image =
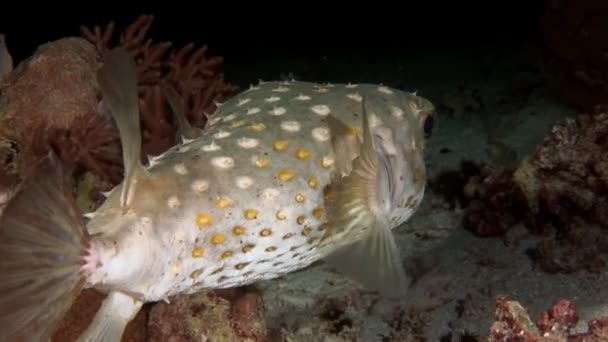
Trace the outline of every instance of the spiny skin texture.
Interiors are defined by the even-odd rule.
[[[431,104],[416,95],[377,85],[323,85],[301,82],[269,82],[250,88],[221,105],[201,137],[176,146],[160,156],[152,158],[147,169],[150,176],[139,180],[128,213],[119,216],[120,187],[116,188],[89,223],[88,230],[95,235],[93,247],[99,258],[99,265],[88,278],[88,286],[130,294],[143,301],[156,301],[180,293],[190,293],[204,289],[232,287],[278,276],[308,266],[339,246],[355,241],[357,234],[336,233],[321,243],[323,235],[330,228],[327,222],[326,201],[335,200],[330,184],[335,171],[334,162],[341,152],[333,150],[327,119],[330,114],[347,125],[353,137],[359,137],[362,130],[362,100],[364,96],[376,148],[386,164],[387,184],[379,184],[391,227],[395,227],[409,218],[422,199],[426,180],[422,153],[424,145],[424,113]],[[390,164],[395,150],[403,151],[406,159]]]

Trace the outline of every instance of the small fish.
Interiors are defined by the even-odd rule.
[[[203,130],[193,129],[183,117],[183,108],[170,86],[162,86],[178,120],[182,141],[144,166],[140,161],[141,142],[137,90],[137,65],[121,48],[106,52],[98,76],[105,106],[112,114],[120,132],[125,170],[125,180],[113,189],[97,211],[83,215],[75,207],[71,186],[56,157],[51,153],[28,172],[19,190],[0,219],[0,340],[47,341],[81,289],[92,287],[108,294],[96,316],[78,341],[119,341],[128,322],[136,315],[144,303],[205,290],[239,286],[277,277],[304,268],[321,258],[360,283],[387,296],[405,296],[411,279],[406,274],[391,230],[410,218],[423,198],[426,180],[423,156],[425,141],[432,129],[434,106],[422,97],[382,85],[362,84],[318,84],[303,82],[261,82],[220,105]]]

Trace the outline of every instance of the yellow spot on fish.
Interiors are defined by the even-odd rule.
[[[212,244],[216,245],[223,244],[226,240],[226,236],[222,234],[215,234],[212,238],[211,240]]]
[[[281,238],[284,240],[288,239],[294,236],[294,234],[292,233],[288,233],[286,234]]]
[[[221,209],[225,209],[230,207],[231,205],[232,207],[233,201],[230,199],[225,197],[217,200],[216,203],[215,202],[217,208]]]
[[[270,164],[270,160],[266,158],[255,158],[254,160],[254,164],[256,168],[262,169],[268,167]]]
[[[298,216],[297,219],[297,223],[300,225],[304,224],[306,220],[306,217],[304,216]]]
[[[313,216],[318,219],[324,215],[325,211],[323,208],[317,208],[313,210]]]
[[[252,125],[248,127],[248,131],[249,130],[253,132],[259,132],[263,131],[266,127],[265,124],[261,123],[257,123],[259,124],[252,124]]]
[[[296,194],[295,199],[297,203],[304,203],[305,201],[305,196],[302,194]]]
[[[209,214],[204,213],[202,214],[197,215],[196,220],[195,220],[197,225],[202,228],[210,226],[212,224],[213,220],[212,216]]]
[[[258,211],[253,209],[247,209],[246,211],[245,209],[244,215],[245,219],[250,220],[252,220],[257,219],[258,215]]]
[[[329,224],[328,223],[324,223],[322,224],[318,227],[319,232],[320,231],[323,231],[328,229],[329,228]]]
[[[235,266],[235,267],[237,270],[241,270],[245,268],[249,263],[240,263]]]
[[[295,153],[296,158],[300,160],[307,160],[309,159],[311,154],[309,150],[305,148],[298,148]]]
[[[251,251],[256,246],[252,244],[247,244],[249,245],[245,245],[242,249],[242,252],[245,253],[247,253]]]
[[[282,170],[277,174],[278,179],[285,182],[293,180],[295,176],[295,174],[293,171],[286,169]]]
[[[222,253],[221,257],[222,259],[226,259],[231,257],[233,256],[233,252],[231,251],[226,251]]]
[[[321,165],[322,167],[326,169],[328,169],[332,167],[334,163],[334,158],[330,156],[325,156],[322,158]]]
[[[272,246],[267,248],[264,250],[267,252],[273,252],[277,250],[277,247]]]
[[[260,233],[260,236],[266,237],[271,235],[272,233],[271,229],[265,228],[267,229],[263,229]]]
[[[313,244],[319,240],[319,237],[313,237],[309,239],[308,242],[309,244]]]
[[[203,269],[199,269],[194,271],[190,274],[190,278],[195,279],[199,278],[202,274],[203,273]]]
[[[346,131],[346,133],[347,135],[357,137],[359,134],[359,130],[355,127],[348,127]]]
[[[278,140],[273,143],[273,148],[277,151],[285,151],[289,146],[289,142],[286,140]]]
[[[312,228],[307,226],[307,227],[304,228],[302,232],[302,235],[307,236],[308,236],[312,233],[313,229]]]
[[[316,189],[318,186],[318,181],[316,177],[312,177],[308,179],[308,184],[311,188]]]
[[[232,231],[235,236],[239,236],[244,234],[245,232],[245,228],[241,226],[235,226]]]
[[[192,257],[195,258],[199,258],[203,256],[204,254],[204,249],[201,247],[197,247],[193,249],[192,253]]]
[[[287,214],[282,210],[278,210],[276,214],[276,218],[279,220],[285,220],[287,218]]]

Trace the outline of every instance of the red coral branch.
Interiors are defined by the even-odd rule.
[[[139,89],[142,121],[143,139],[142,156],[160,154],[174,144],[177,125],[159,85],[165,81],[176,90],[186,110],[185,114],[191,125],[202,128],[206,123],[208,114],[216,110],[215,102],[222,102],[236,92],[239,88],[225,82],[222,74],[216,70],[224,62],[222,57],[207,57],[207,45],[194,51],[194,44],[189,44],[177,50],[171,49],[173,45],[169,42],[156,43],[146,38],[154,17],[149,15],[143,15],[130,25],[120,37],[118,45],[125,48],[135,59],[139,70]],[[115,25],[111,22],[103,32],[98,26],[92,31],[86,28],[81,28],[82,36],[92,42],[101,50],[109,48]]]

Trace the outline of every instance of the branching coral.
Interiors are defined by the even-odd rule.
[[[485,340],[489,342],[502,341],[534,342],[567,341],[608,341],[608,317],[598,319],[588,322],[588,331],[584,333],[576,333],[572,331],[579,318],[574,304],[567,300],[561,300],[550,309],[542,313],[535,324],[530,318],[527,312],[521,304],[501,295],[496,301],[495,320],[490,329],[490,335]]]
[[[115,128],[109,120],[93,113],[76,118],[68,128],[49,127],[48,123],[42,122],[35,131],[32,145],[33,155],[38,156],[45,155],[50,148],[59,156],[66,168],[76,172],[88,170],[100,177],[102,181],[116,185],[122,179],[122,161],[119,149],[119,139]]]
[[[207,121],[207,116],[215,111],[217,102],[222,102],[237,92],[237,87],[225,82],[222,74],[217,69],[223,61],[222,57],[207,57],[208,49],[206,45],[196,50],[193,43],[176,50],[171,48],[171,42],[154,42],[146,37],[154,17],[145,15],[139,18],[121,34],[117,45],[125,48],[136,60],[139,70],[139,88],[144,141],[143,146],[143,156],[160,154],[175,143],[176,124],[161,89],[161,83],[166,82],[176,90],[186,110],[186,115],[192,126],[203,128]],[[81,28],[82,36],[97,46],[100,51],[110,48],[114,34],[115,24],[111,21],[104,30],[98,26],[91,30],[85,27]]]

